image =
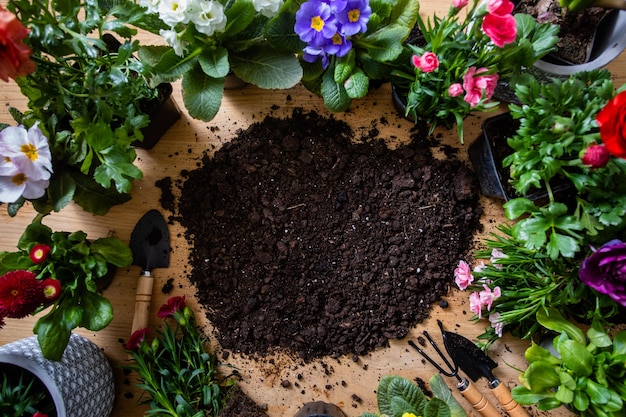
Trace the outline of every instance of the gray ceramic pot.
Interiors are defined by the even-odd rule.
[[[31,372],[43,383],[52,397],[57,413],[57,417],[108,417],[112,411],[115,395],[113,371],[108,360],[97,345],[80,335],[72,334],[67,347],[60,361],[53,361],[43,358],[36,336],[25,338],[0,347],[0,373],[10,365],[17,366]]]

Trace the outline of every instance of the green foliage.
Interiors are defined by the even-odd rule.
[[[564,80],[554,78],[551,83],[541,84],[531,75],[522,76],[515,85],[515,92],[522,105],[510,104],[511,115],[520,121],[520,126],[515,135],[507,140],[513,152],[503,160],[503,165],[510,168],[511,178],[510,182],[520,197],[511,200],[504,204],[506,217],[510,220],[520,219],[513,228],[513,236],[531,250],[546,250],[552,260],[561,257],[574,258],[589,243],[604,243],[606,234],[626,227],[626,160],[613,157],[605,167],[595,168],[583,164],[581,158],[588,147],[602,143],[595,118],[597,114],[616,93],[608,71],[597,70],[589,72],[580,72]],[[570,183],[575,189],[575,200],[569,201],[562,199],[552,191],[556,181]],[[544,187],[548,192],[549,200],[545,205],[539,207],[523,196],[530,192]]]
[[[377,391],[377,401],[380,414],[365,412],[360,417],[377,417],[381,416],[396,417],[417,416],[424,417],[466,417],[465,413],[460,405],[454,398],[438,373],[430,381],[435,397],[429,399],[416,384],[405,378],[394,375],[381,377]]]
[[[302,79],[302,69],[295,55],[293,24],[284,14],[279,17],[271,18],[256,12],[251,0],[221,1],[227,21],[224,31],[217,31],[209,36],[197,31],[193,24],[180,24],[175,28],[180,34],[179,42],[184,46],[184,52],[178,51],[172,46],[141,46],[139,56],[148,66],[146,72],[152,85],[182,79],[184,93],[183,98],[185,106],[191,117],[205,121],[213,120],[219,110],[223,94],[225,77],[233,73],[244,81],[265,89],[284,89],[294,87]],[[156,14],[150,13],[133,1],[124,1],[123,7],[112,10],[116,16],[150,32],[157,34],[163,29],[170,29]]]
[[[4,417],[21,417],[25,415],[32,415],[37,412],[48,414],[54,413],[54,404],[44,385],[35,375],[24,369],[5,363],[0,374],[0,414]]]
[[[32,58],[37,66],[35,72],[16,80],[22,93],[28,98],[28,110],[23,113],[12,112],[17,122],[29,127],[37,122],[49,141],[53,159],[53,173],[47,194],[32,203],[41,214],[60,210],[73,200],[84,209],[96,214],[105,214],[111,206],[128,201],[133,180],[141,178],[143,173],[133,164],[136,154],[130,143],[144,139],[141,130],[150,123],[145,103],[157,99],[158,91],[150,87],[143,77],[144,67],[133,55],[139,49],[139,42],[131,40],[136,31],[130,28],[125,21],[115,19],[94,0],[89,1],[71,0],[10,0],[7,6],[30,31],[27,42],[33,51]],[[110,45],[102,36],[112,31],[124,41],[118,47]],[[8,207],[13,216],[24,202],[23,198]],[[103,194],[112,198],[102,198]]]
[[[425,20],[418,15],[417,23],[423,38],[423,45],[406,44],[403,54],[397,61],[393,82],[396,89],[406,101],[406,115],[429,124],[431,133],[439,124],[449,128],[456,124],[460,140],[463,144],[463,121],[470,113],[495,110],[499,103],[491,101],[491,93],[486,93],[473,107],[465,99],[464,94],[450,96],[449,89],[454,84],[460,85],[464,84],[464,76],[471,66],[477,69],[486,68],[485,74],[497,76],[500,82],[508,82],[532,66],[539,59],[554,49],[557,41],[558,26],[550,24],[539,24],[533,17],[523,14],[515,14],[517,33],[514,41],[501,47],[496,46],[480,28],[487,13],[484,2],[473,1],[470,10],[465,10],[451,5],[448,14],[443,17],[435,15]],[[422,56],[426,53],[432,53],[437,57],[438,67],[431,71],[424,71],[414,66],[412,56]]]
[[[589,320],[597,307],[601,310],[604,318],[608,321],[617,313],[617,305],[609,296],[598,293],[582,283],[578,275],[580,264],[580,258],[557,257],[553,259],[546,248],[537,250],[527,248],[523,242],[515,237],[513,227],[502,224],[497,226],[497,232],[483,241],[483,247],[475,252],[475,257],[480,260],[489,260],[485,265],[472,271],[474,282],[467,288],[478,292],[484,289],[483,285],[487,284],[491,288],[499,287],[502,295],[495,299],[488,314],[498,314],[497,322],[502,324],[503,330],[517,337],[530,339],[544,336],[546,328],[560,332],[565,328],[554,329],[543,320],[544,312],[550,310],[554,316]],[[478,338],[483,340],[486,346],[498,339],[494,327],[490,327]],[[494,250],[500,254],[497,258],[493,258]],[[479,320],[476,315],[472,320]]]
[[[369,90],[370,80],[390,81],[395,62],[403,52],[403,44],[415,24],[419,9],[419,2],[415,0],[371,0],[369,4],[372,10],[366,32],[352,37],[352,51],[345,57],[330,56],[328,67],[323,70],[319,61],[312,63],[302,60],[302,51],[305,45],[297,38],[297,51],[304,72],[303,85],[312,92],[321,95],[327,108],[337,113],[348,110],[353,100],[366,96]],[[286,33],[293,35],[295,20],[295,14],[301,2],[294,0],[287,0],[279,14],[270,24],[270,31],[279,32],[273,26],[283,22],[289,22],[290,26],[284,28]]]
[[[84,232],[54,232],[41,222],[43,216],[39,215],[25,230],[19,240],[16,252],[0,252],[0,275],[13,270],[23,269],[31,271],[37,275],[37,279],[56,278],[61,284],[61,294],[53,303],[49,311],[38,319],[34,331],[38,336],[39,345],[45,358],[55,360],[60,359],[68,343],[71,331],[78,326],[93,331],[99,331],[108,325],[114,316],[111,304],[98,290],[98,281],[109,274],[114,273],[114,268],[129,266],[132,261],[132,253],[129,247],[119,239],[111,237],[89,240]],[[38,244],[44,244],[52,248],[45,261],[39,264],[33,263],[29,255],[32,248]]]
[[[525,356],[529,364],[527,370],[519,377],[523,385],[515,387],[512,391],[513,398],[519,403],[525,405],[536,404],[539,410],[549,410],[565,404],[585,417],[597,416],[616,417],[625,415],[624,406],[626,393],[626,331],[619,332],[612,338],[597,320],[594,320],[585,338],[581,331],[571,325],[566,319],[550,309],[546,309],[536,316],[538,320],[552,330],[562,333],[553,340],[554,355],[548,350],[534,343],[527,349]]]
[[[225,405],[229,396],[236,388],[236,380],[233,374],[227,375],[220,374],[220,368],[225,368],[210,350],[208,338],[198,329],[193,312],[188,306],[184,306],[165,319],[163,330],[158,332],[152,342],[144,339],[135,347],[126,348],[134,363],[125,367],[129,370],[137,373],[139,377],[138,387],[144,390],[150,396],[141,402],[149,405],[148,416],[192,417],[217,416]]]

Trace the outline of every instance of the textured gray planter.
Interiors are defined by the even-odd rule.
[[[549,57],[545,57],[535,63],[534,67],[548,75],[566,77],[577,72],[598,69],[608,64],[620,54],[626,47],[626,10],[614,10],[601,21],[598,27],[589,61],[585,63],[577,65],[573,65],[551,61]]]
[[[82,336],[72,333],[67,347],[60,361],[53,361],[43,358],[36,336],[25,338],[0,347],[0,372],[9,365],[18,366],[33,373],[46,387],[53,399],[57,413],[57,417],[108,417],[112,411],[115,395],[113,372],[109,362],[98,346]]]

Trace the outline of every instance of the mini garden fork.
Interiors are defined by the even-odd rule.
[[[473,408],[479,412],[484,417],[500,417],[502,414],[493,404],[489,402],[477,388],[468,379],[463,377],[458,374],[458,366],[450,362],[442,352],[430,336],[427,331],[423,331],[424,335],[442,359],[449,370],[446,370],[425,353],[420,347],[411,340],[408,341],[409,345],[413,347],[443,375],[449,377],[455,377],[457,380],[457,388],[464,398],[469,401]]]

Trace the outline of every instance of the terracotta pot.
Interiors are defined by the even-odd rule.
[[[36,336],[25,338],[0,347],[0,372],[4,372],[15,366],[27,370],[40,380],[48,391],[54,403],[56,409],[57,417],[108,417],[112,411],[115,395],[113,372],[108,360],[97,345],[80,335],[72,334],[67,347],[60,361],[53,361],[43,358]]]
[[[473,165],[479,181],[481,191],[485,196],[503,199],[507,201],[513,198],[519,197],[509,182],[509,169],[503,167],[503,159],[513,151],[509,146],[506,139],[514,135],[519,125],[518,121],[513,119],[509,112],[486,119],[483,124],[481,134],[468,148],[469,159]],[[575,189],[572,183],[566,180],[555,181],[551,184],[556,200],[567,202],[569,200],[568,196],[575,194]],[[547,191],[538,190],[523,196],[539,205],[546,203],[548,196]]]

